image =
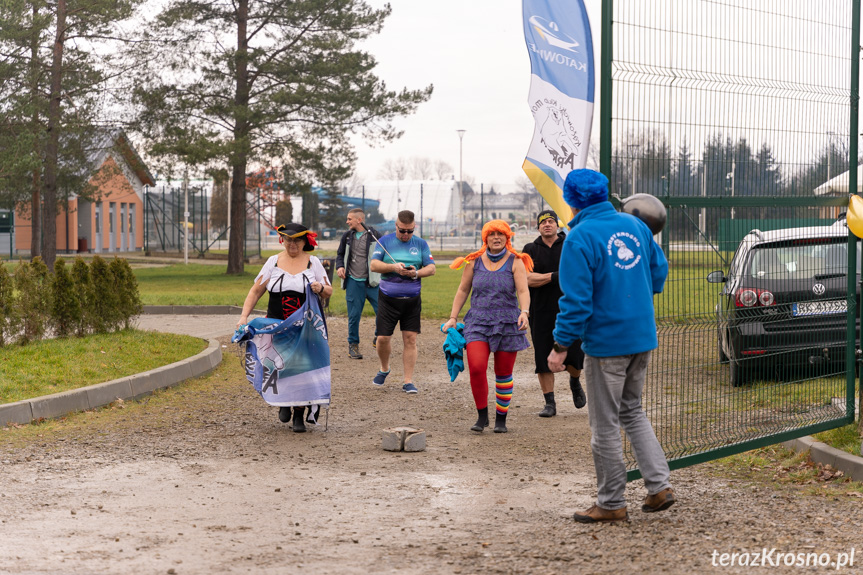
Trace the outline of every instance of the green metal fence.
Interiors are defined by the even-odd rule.
[[[840,217],[857,185],[857,114],[859,58],[859,0],[829,0],[809,2],[690,0],[603,0],[600,126],[600,169],[609,176],[611,193],[621,198],[640,192],[661,197],[670,215],[659,240],[669,260],[670,272],[664,293],[655,298],[660,347],[653,353],[643,403],[673,469],[842,425],[854,420],[855,372],[859,307],[859,250]],[[630,444],[625,445],[630,480],[640,476]]]
[[[223,226],[217,230],[211,223],[212,200],[209,181],[205,184],[188,186],[188,205],[183,188],[170,186],[144,187],[144,250],[151,253],[168,252],[183,253],[185,240],[184,227],[188,232],[189,253],[194,257],[202,257],[213,249],[227,249],[227,233]],[[263,218],[260,194],[247,193],[244,239],[244,257],[260,257],[262,245],[261,231]],[[188,224],[186,229],[185,209],[187,204],[189,213]]]

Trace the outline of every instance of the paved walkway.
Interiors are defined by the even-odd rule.
[[[135,324],[138,329],[180,334],[209,339],[233,334],[240,314],[239,312],[231,314],[207,314],[179,315],[175,314],[167,315],[145,314],[138,317]]]

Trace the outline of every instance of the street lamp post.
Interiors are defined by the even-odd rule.
[[[459,236],[459,247],[462,248],[462,238],[464,225],[465,223],[463,187],[463,174],[462,170],[463,164],[462,159],[463,141],[463,137],[466,131],[465,129],[456,130],[459,137],[460,144],[459,161],[459,188],[460,214],[460,218],[461,222],[458,229]]]

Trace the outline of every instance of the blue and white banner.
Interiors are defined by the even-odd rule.
[[[572,169],[585,168],[590,140],[594,98],[594,62],[591,29],[585,6],[582,0],[523,0],[523,19],[525,38],[531,62],[531,81],[529,93],[529,103],[535,122],[533,138],[523,165],[523,170],[541,195],[563,220],[568,223],[572,213],[562,196],[562,186],[567,175]]]
[[[234,343],[247,341],[244,365],[247,378],[268,404],[278,406],[329,405],[331,388],[330,354],[327,327],[318,297],[306,285],[306,303],[285,320],[255,318],[249,324],[238,329],[232,339]]]

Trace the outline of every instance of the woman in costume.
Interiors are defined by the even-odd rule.
[[[269,299],[266,317],[283,320],[304,305],[306,296],[305,283],[309,281],[311,291],[322,299],[330,297],[333,290],[325,270],[318,257],[309,254],[317,245],[315,239],[317,235],[298,223],[291,223],[276,227],[280,243],[286,247],[283,251],[269,258],[258,275],[245,300],[238,327],[248,323],[248,317],[263,294],[269,291]],[[293,407],[293,419],[291,407],[281,406],[279,412],[279,420],[286,423],[292,419],[292,428],[294,432],[305,432],[304,416],[305,406]]]
[[[494,354],[496,410],[494,433],[507,433],[506,419],[513,390],[513,368],[518,351],[529,347],[526,335],[530,302],[526,273],[534,268],[530,256],[513,250],[511,239],[515,234],[504,220],[492,220],[484,225],[482,231],[483,245],[478,251],[457,259],[449,266],[453,269],[464,268],[460,284],[454,298],[450,317],[440,330],[444,332],[456,326],[458,315],[470,294],[471,306],[464,319],[464,335],[471,388],[478,413],[478,420],[470,429],[479,432],[489,426],[487,369],[490,354]]]

